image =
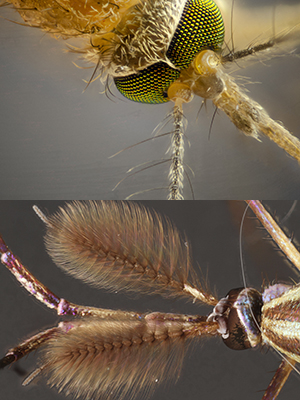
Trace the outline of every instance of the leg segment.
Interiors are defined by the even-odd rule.
[[[4,368],[4,367],[17,361],[26,355],[27,355],[32,351],[37,349],[45,342],[49,339],[53,337],[57,332],[61,330],[62,326],[60,323],[59,326],[48,329],[37,334],[26,340],[14,348],[10,349],[6,354],[0,361],[0,368]]]
[[[5,243],[1,235],[0,236],[0,249],[1,261],[10,271],[27,291],[48,307],[56,310],[58,315],[85,316],[91,316],[96,315],[105,318],[120,312],[118,311],[77,305],[57,296],[33,276],[21,262],[9,249]],[[124,313],[134,317],[138,314],[128,312],[130,313]]]
[[[284,359],[281,363],[274,376],[262,398],[262,400],[275,400],[279,394],[293,368],[296,363],[296,361],[291,359]]]
[[[280,228],[273,218],[266,210],[260,201],[256,200],[246,200],[252,210],[263,226],[267,231],[278,246],[295,267],[300,271],[300,255],[298,251],[291,241],[284,233]]]

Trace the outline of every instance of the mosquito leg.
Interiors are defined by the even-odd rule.
[[[55,309],[58,315],[87,316],[96,315],[104,318],[110,315],[117,313],[118,311],[77,305],[57,296],[32,275],[16,256],[11,252],[5,243],[1,235],[0,236],[0,249],[1,261],[16,278],[27,291],[48,307],[52,309]],[[131,315],[137,315],[133,313],[127,313]]]
[[[262,398],[262,400],[275,400],[279,394],[293,368],[297,361],[289,359],[284,359],[281,363],[274,376],[267,389]]]
[[[272,217],[266,210],[259,200],[248,200],[247,202],[252,210],[256,216],[273,239],[278,246],[297,269],[300,271],[300,255],[299,253],[291,241],[286,236],[276,222]]]

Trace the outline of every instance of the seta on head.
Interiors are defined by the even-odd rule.
[[[174,89],[170,95],[167,89],[179,78],[182,71],[188,68],[197,54],[203,50],[220,51],[224,38],[224,23],[220,12],[216,4],[211,0],[115,0],[111,2],[103,1],[87,0],[83,2],[59,0],[55,5],[46,0],[42,2],[38,0],[11,0],[13,4],[19,12],[24,20],[32,26],[37,26],[54,35],[66,38],[75,37],[86,37],[89,41],[89,45],[85,48],[77,51],[83,54],[84,58],[96,64],[100,76],[103,81],[109,77],[113,79],[118,90],[127,98],[134,101],[144,103],[163,103],[173,99]]]
[[[183,71],[189,68],[196,55],[203,50],[220,51],[224,38],[224,26],[221,14],[215,3],[210,0],[194,0],[180,1],[170,0],[166,2],[154,1],[155,7],[147,9],[150,2],[142,6],[137,6],[127,13],[141,12],[140,26],[136,26],[136,32],[131,31],[132,39],[128,39],[128,35],[123,35],[122,40],[128,40],[137,45],[138,49],[129,47],[123,50],[126,55],[126,65],[120,68],[120,60],[118,60],[118,68],[112,75],[117,88],[126,97],[133,101],[145,103],[162,103],[174,99],[174,86]],[[146,33],[148,29],[153,30],[153,35],[145,36],[145,44],[139,38],[141,27]],[[135,57],[137,52],[141,52],[140,57]],[[155,45],[153,49],[153,37],[155,37]],[[147,57],[147,53],[152,53],[152,57]],[[119,76],[113,76],[118,70]],[[142,64],[146,59],[146,67]],[[169,91],[173,84],[173,91]],[[192,79],[191,73],[188,78]]]
[[[41,28],[55,36],[66,38],[75,37],[87,39],[87,47],[72,50],[81,54],[84,59],[96,65],[91,81],[99,76],[109,92],[109,83],[112,79],[120,93],[130,100],[143,103],[162,103],[170,101],[175,102],[170,116],[173,120],[172,136],[167,158],[146,167],[141,167],[140,171],[166,162],[170,163],[168,176],[169,184],[161,189],[168,189],[168,199],[175,200],[184,199],[184,180],[188,178],[193,198],[193,189],[184,161],[184,134],[186,125],[183,110],[183,104],[191,101],[194,95],[211,100],[216,108],[223,111],[237,128],[246,135],[259,140],[262,133],[284,150],[290,156],[300,162],[300,141],[281,124],[272,119],[260,104],[250,98],[223,67],[227,63],[270,49],[276,45],[288,41],[299,34],[299,28],[277,36],[265,42],[221,55],[224,37],[224,24],[219,8],[212,0],[113,0],[113,2],[104,0],[10,0],[28,25]],[[136,191],[130,197],[141,193]],[[134,170],[129,176],[139,172]]]

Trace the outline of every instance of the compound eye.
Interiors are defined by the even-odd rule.
[[[257,290],[250,288],[244,289],[234,289],[228,293],[228,297],[232,304],[229,311],[227,323],[228,331],[228,337],[222,340],[228,347],[235,350],[242,350],[254,347],[261,342],[260,325],[261,320],[262,296]]]
[[[188,69],[198,53],[205,49],[212,49],[203,53],[207,55],[207,60],[203,62],[202,69],[212,69],[219,58],[210,56],[221,49],[224,37],[224,26],[221,14],[215,3],[211,0],[182,0],[180,5],[184,6],[177,25],[175,23],[170,36],[170,42],[166,42],[166,35],[160,32],[168,32],[170,27],[159,25],[165,21],[177,21],[178,16],[174,14],[177,7],[167,7],[161,15],[170,14],[168,18],[164,17],[157,25],[159,29],[156,34],[152,33],[148,44],[146,40],[142,47],[136,34],[142,30],[133,26],[129,29],[126,21],[129,17],[124,14],[124,21],[117,25],[116,32],[120,32],[125,27],[124,35],[119,38],[120,44],[117,51],[112,53],[112,59],[116,65],[128,66],[132,73],[121,70],[115,70],[118,74],[112,74],[117,88],[124,96],[136,102],[149,103],[162,103],[178,97],[177,86],[168,91],[170,85],[178,79],[181,71]],[[190,101],[191,96],[186,90],[181,97],[183,102]],[[153,59],[159,62],[152,63],[152,59],[148,59],[149,55],[154,54],[156,46],[159,50]],[[140,7],[129,10],[133,17],[135,11],[140,12]],[[172,0],[170,4],[176,4],[176,0]],[[148,28],[146,20],[142,23]],[[177,93],[174,98],[174,89]],[[152,21],[154,17],[148,19]],[[152,43],[156,43],[155,48]],[[168,92],[168,97],[164,95]],[[141,20],[137,18],[133,20]]]

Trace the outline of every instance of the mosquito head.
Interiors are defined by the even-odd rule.
[[[134,21],[141,21],[135,28],[134,34],[118,28],[118,32],[120,45],[116,46],[112,59],[117,56],[117,65],[123,68],[119,75],[116,71],[110,72],[114,79],[117,89],[126,97],[136,102],[149,103],[162,103],[169,102],[168,89],[172,83],[178,79],[181,71],[188,68],[197,54],[206,48],[215,51],[220,51],[224,37],[224,23],[220,12],[216,4],[211,0],[186,0],[177,4],[174,0],[161,2],[157,0],[154,7],[147,7],[148,2],[142,7],[131,9],[130,13],[134,14]],[[148,21],[146,26],[144,20]]]
[[[228,299],[229,309],[227,320],[227,325],[228,333],[227,338],[223,338],[224,342],[230,349],[241,350],[254,347],[261,342],[260,324],[261,320],[262,296],[260,292],[252,288],[240,288],[238,289],[234,289],[229,292],[227,296]]]
[[[213,311],[206,320],[218,322],[219,326],[219,332],[222,336],[224,343],[230,348],[236,350],[241,350],[251,348],[256,346],[262,341],[260,329],[261,317],[261,313],[263,302],[261,293],[252,288],[239,288],[230,290],[226,297],[219,300],[218,304],[214,307]]]

